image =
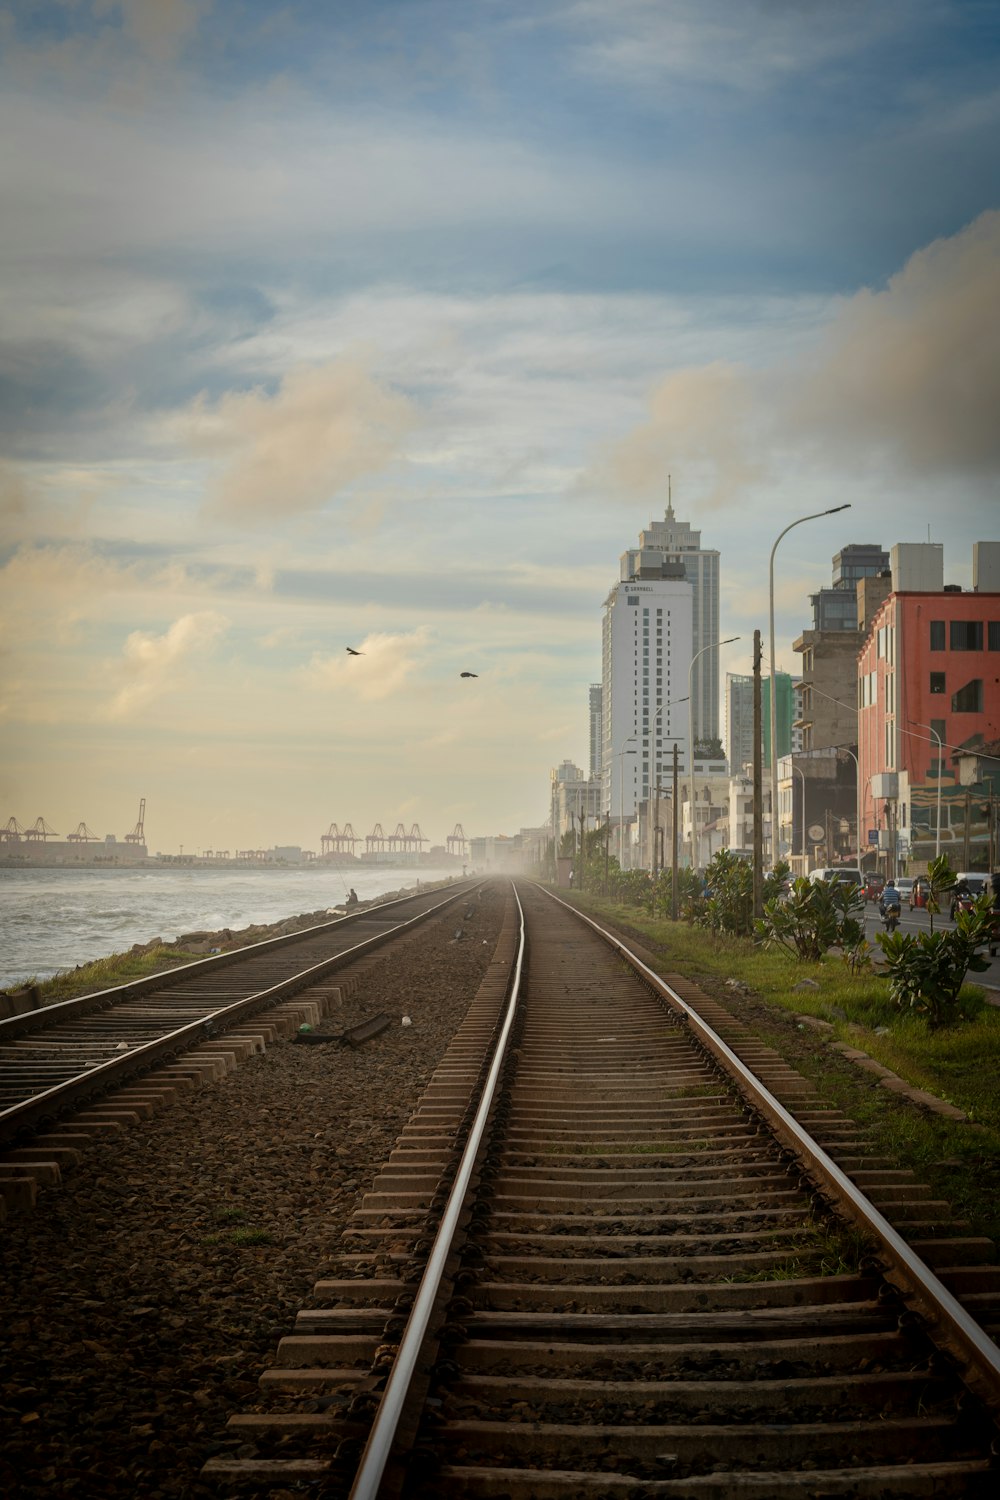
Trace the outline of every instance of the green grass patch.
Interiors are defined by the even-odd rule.
[[[261,1228],[241,1227],[232,1230],[229,1237],[232,1243],[239,1246],[265,1244],[270,1244],[274,1242],[274,1237],[270,1231]]]
[[[223,1231],[213,1232],[201,1238],[201,1245],[208,1246],[230,1245],[240,1247],[274,1243],[274,1235],[266,1229],[243,1226],[236,1226]]]
[[[115,987],[193,962],[204,956],[162,945],[146,953],[136,954],[116,954],[88,963],[44,981],[28,980],[19,989],[34,985],[39,989],[41,1005],[50,1005]]]

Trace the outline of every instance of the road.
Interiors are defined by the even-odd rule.
[[[926,910],[918,908],[910,912],[904,902],[899,928],[900,932],[927,932],[930,927],[930,918]],[[983,985],[998,992],[997,997],[991,997],[991,1003],[1000,1003],[1000,954],[989,961],[989,968],[983,972],[970,975],[970,981]],[[866,934],[870,942],[875,943],[875,934],[885,930],[878,912],[877,903],[866,903],[865,912]],[[951,929],[954,925],[947,916],[937,915],[934,919],[934,930]],[[989,958],[988,952],[982,955]]]

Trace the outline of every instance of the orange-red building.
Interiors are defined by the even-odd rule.
[[[938,851],[948,855],[954,869],[980,868],[988,859],[996,795],[1000,790],[1000,763],[994,781],[987,772],[981,782],[960,785],[957,753],[1000,738],[1000,594],[991,566],[973,571],[994,588],[906,587],[944,574],[940,548],[929,543],[893,548],[893,591],[875,614],[858,659],[858,753],[862,839],[872,853],[878,848],[889,874],[922,867]],[[994,550],[997,544],[977,544]]]

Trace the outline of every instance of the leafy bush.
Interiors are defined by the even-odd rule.
[[[764,947],[783,947],[801,961],[817,962],[831,948],[837,946],[848,952],[858,949],[865,937],[863,922],[858,919],[863,910],[863,898],[858,887],[838,881],[814,881],[801,877],[795,880],[787,898],[765,901],[763,918],[755,924],[755,934]]]
[[[754,928],[753,903],[753,866],[727,849],[716,852],[706,872],[707,895],[692,915],[695,922],[715,932],[744,937],[752,935]],[[782,861],[764,878],[763,897],[765,902],[775,900],[783,893],[789,872],[789,866]]]
[[[925,1015],[931,1029],[953,1024],[962,1018],[963,1010],[958,998],[968,972],[981,972],[990,965],[977,951],[988,944],[996,920],[989,894],[983,894],[970,912],[959,912],[954,929],[935,932],[876,934],[883,951],[890,984],[890,994],[897,1007]]]

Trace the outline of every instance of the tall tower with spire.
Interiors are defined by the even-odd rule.
[[[720,695],[718,645],[720,629],[719,616],[719,551],[701,547],[701,531],[693,529],[689,523],[676,519],[672,503],[672,487],[668,479],[668,502],[663,523],[651,521],[649,527],[639,534],[639,547],[623,554],[621,561],[621,579],[635,575],[645,559],[682,564],[685,579],[693,586],[693,613],[692,654],[704,651],[693,668],[691,713],[692,731],[698,742],[719,738],[719,705]]]

